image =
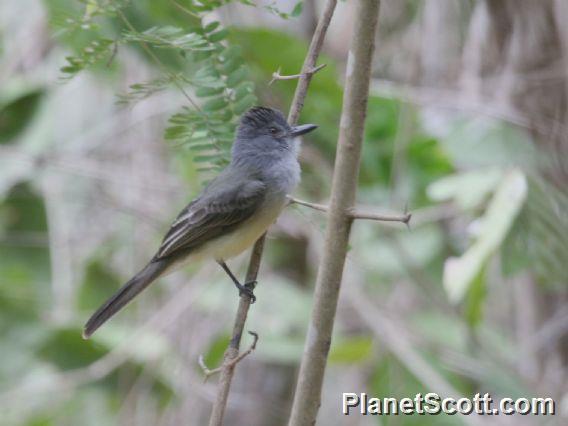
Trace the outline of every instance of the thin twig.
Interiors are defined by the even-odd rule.
[[[313,68],[299,74],[287,75],[280,75],[280,68],[272,74],[272,78],[268,85],[272,85],[275,81],[280,80],[289,80],[298,79],[304,77],[308,75],[312,75],[316,73],[327,66],[327,64],[321,64],[318,66]]]
[[[116,56],[118,52],[118,40],[115,40],[113,43],[113,48],[110,56],[106,63],[106,68],[110,67]]]
[[[328,0],[325,6],[311,41],[302,69],[302,74],[298,81],[295,93],[288,116],[288,123],[293,125],[297,124],[307,93],[312,74],[305,72],[314,69],[322,47],[324,39],[336,6],[337,0]],[[209,425],[218,426],[222,425],[230,387],[235,368],[223,368],[217,390],[217,396],[213,407]],[[237,358],[240,344],[241,337],[250,304],[250,298],[244,294],[240,298],[238,310],[236,315],[232,338],[224,357],[225,361]],[[256,281],[263,252],[265,238],[266,233],[254,244],[246,276],[246,282]]]
[[[183,12],[194,18],[201,20],[201,16],[193,12],[177,2],[178,1],[172,0],[171,0],[172,4],[182,11]]]
[[[402,215],[392,215],[363,211],[358,208],[353,208],[348,211],[348,216],[355,220],[358,219],[392,222],[400,222],[408,225],[412,216],[412,213],[405,213]],[[288,198],[290,204],[298,204],[304,206],[323,212],[326,212],[330,209],[327,205],[312,203],[289,196]]]
[[[205,376],[204,383],[207,382],[208,378],[213,375],[221,372],[225,368],[234,368],[236,365],[238,363],[256,349],[256,347],[259,337],[257,333],[252,331],[248,331],[253,337],[253,342],[249,348],[238,356],[238,357],[225,362],[220,366],[214,369],[210,369],[206,366],[203,355],[200,355],[198,359],[199,366],[201,367]]]
[[[328,210],[328,206],[326,205],[308,202],[303,200],[301,200],[291,196],[288,196],[289,204],[297,204],[311,208],[315,210],[323,212],[327,212]]]
[[[349,211],[348,213],[352,219],[373,220],[377,221],[396,222],[400,222],[408,225],[411,219],[412,214],[407,212],[401,215],[390,215],[371,212],[364,211],[354,208]]]

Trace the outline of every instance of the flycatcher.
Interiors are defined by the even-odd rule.
[[[217,177],[206,186],[199,196],[188,204],[180,213],[165,236],[156,254],[145,267],[125,284],[93,314],[84,327],[83,337],[87,338],[156,279],[190,262],[211,257],[224,269],[241,294],[247,293],[254,303],[255,298],[252,291],[254,283],[241,284],[228,267],[224,261],[241,253],[253,244],[277,218],[287,202],[287,195],[295,189],[300,179],[300,167],[298,161],[298,142],[296,138],[317,128],[313,123],[291,127],[279,110],[263,107],[253,107],[242,116],[233,145],[231,162]]]

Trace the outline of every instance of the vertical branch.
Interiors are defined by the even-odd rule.
[[[302,75],[299,80],[296,89],[292,103],[289,110],[288,121],[290,125],[296,125],[303,107],[309,85],[313,74],[312,70],[316,67],[316,63],[324,41],[332,17],[336,6],[337,0],[328,0],[323,11],[311,41],[302,69]]]
[[[243,294],[240,299],[234,323],[232,336],[229,345],[224,354],[224,360],[217,389],[216,397],[208,426],[222,426],[224,414],[227,403],[234,371],[236,364],[232,363],[239,355],[240,344],[244,327],[250,306],[251,300],[248,296]],[[263,235],[254,246],[251,256],[247,273],[246,282],[254,281],[258,273],[264,245],[265,239]]]
[[[231,341],[224,355],[224,360],[215,400],[209,424],[211,426],[218,426],[222,425],[233,375],[236,364],[230,362],[238,358],[241,339],[250,305],[250,298],[244,294],[240,299],[235,321]],[[328,0],[320,18],[313,36],[302,68],[302,72],[298,82],[293,100],[289,110],[288,121],[292,126],[296,124],[302,110],[314,69],[322,47],[324,39],[336,6],[337,0]],[[265,234],[254,244],[246,276],[246,282],[256,281],[264,248]]]
[[[289,426],[305,426],[314,425],[321,400],[321,391],[330,344],[352,220],[349,213],[354,204],[355,199],[371,72],[371,66],[379,9],[379,0],[357,0],[356,5],[356,16],[347,65],[345,90],[331,197],[326,230],[324,251],[317,277],[312,315],[305,346]]]

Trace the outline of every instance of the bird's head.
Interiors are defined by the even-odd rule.
[[[266,107],[257,106],[248,110],[241,118],[237,132],[237,136],[233,148],[233,155],[246,152],[250,154],[259,153],[275,154],[291,152],[295,154],[295,138],[316,129],[318,126],[311,124],[292,126],[288,124],[283,114],[278,110]]]

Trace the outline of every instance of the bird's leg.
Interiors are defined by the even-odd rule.
[[[251,303],[255,303],[256,299],[255,295],[254,295],[253,291],[258,281],[254,281],[246,282],[243,286],[239,281],[234,275],[224,261],[218,261],[219,264],[224,270],[231,279],[236,287],[238,288],[240,296],[245,294],[251,299]]]

